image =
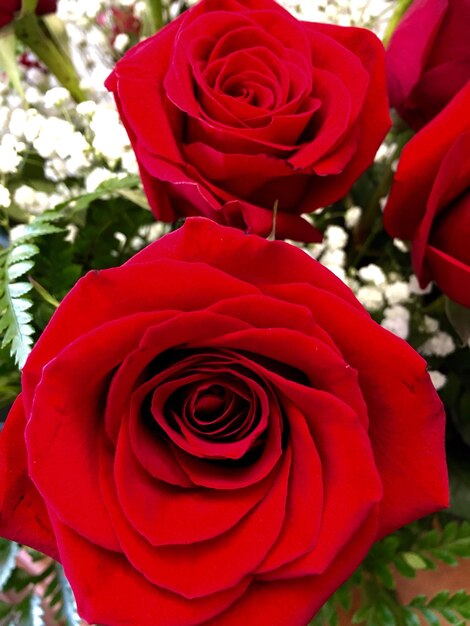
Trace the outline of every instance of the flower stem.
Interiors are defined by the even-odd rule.
[[[164,26],[163,11],[162,0],[146,0],[148,9],[151,19],[154,32],[158,31]]]
[[[71,60],[65,51],[58,48],[54,41],[45,27],[42,27],[36,15],[28,13],[14,22],[14,26],[17,37],[27,45],[49,69],[56,77],[63,86],[68,90],[75,101],[80,102],[84,101],[86,97],[79,84],[79,79]]]

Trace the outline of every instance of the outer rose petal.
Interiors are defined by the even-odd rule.
[[[166,626],[198,626],[227,608],[244,593],[249,583],[249,579],[230,589],[202,598],[194,598],[190,600],[159,588],[148,582],[122,555],[106,551],[85,540],[54,518],[53,527],[62,551],[62,562],[67,576],[74,590],[80,615],[91,624],[101,624],[105,626],[154,626],[156,618]]]
[[[347,304],[343,309],[341,318],[333,313],[339,308],[334,297],[311,290],[286,285],[269,289],[274,295],[309,306],[320,324],[326,328],[348,363],[357,369],[361,388],[368,408],[370,427],[369,433],[377,466],[384,486],[384,495],[380,505],[380,537],[387,534],[417,518],[428,514],[437,508],[448,506],[448,489],[444,445],[445,417],[443,407],[426,371],[426,363],[409,345],[384,329],[369,318],[365,320],[352,309],[346,314]],[[426,445],[417,456],[415,442],[423,432],[427,432]],[[371,360],[370,345],[374,345],[374,359]]]
[[[280,581],[256,582],[251,585],[245,594],[226,611],[219,616],[207,622],[206,626],[238,626],[244,622],[248,624],[257,623],[261,614],[266,622],[273,626],[305,626],[331,595],[355,570],[368,551],[377,532],[377,523],[376,514],[372,514],[366,523],[325,572],[319,575]]]
[[[16,400],[10,412],[7,420],[1,432],[0,441],[0,535],[32,547],[58,560],[58,552],[55,538],[50,522],[48,513],[43,500],[30,478],[27,465],[27,459],[24,441],[24,433],[26,422],[21,394]]]

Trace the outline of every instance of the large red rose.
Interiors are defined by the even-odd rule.
[[[273,207],[277,206],[277,236],[307,241],[318,240],[319,232],[299,216],[340,199],[371,162],[389,126],[383,46],[371,31],[298,21],[272,0],[204,0],[160,32],[133,48],[117,65],[106,84],[113,93],[136,154],[149,202],[157,218],[170,223],[180,216],[200,215],[266,236],[273,228]]]
[[[396,108],[411,127],[417,130],[436,116],[465,84],[470,78],[470,39],[469,35],[470,15],[470,0],[415,0],[395,31],[387,50],[387,65],[389,93],[391,105]]]
[[[392,236],[412,241],[412,257],[414,269],[423,287],[433,279],[451,299],[470,308],[470,99],[470,81],[444,110],[429,124],[413,137],[403,151],[384,213],[384,225]]]
[[[21,0],[1,0],[0,5],[0,28],[6,25],[12,21],[16,13],[20,11],[22,3]],[[57,10],[57,0],[38,0],[36,11],[37,15],[42,15],[52,13]]]
[[[76,595],[80,612],[91,624],[146,626],[235,626],[260,623],[281,626],[305,626],[329,595],[352,573],[375,539],[448,503],[443,444],[444,414],[421,357],[407,344],[374,323],[346,286],[305,252],[281,242],[271,242],[195,217],[177,231],[154,243],[122,267],[87,274],[64,300],[29,357],[23,373],[23,392],[16,402],[0,436],[0,533],[60,557]]]

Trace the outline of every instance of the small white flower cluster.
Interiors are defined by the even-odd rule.
[[[356,295],[363,305],[371,312],[375,312],[384,308],[383,312],[384,318],[382,325],[401,337],[406,339],[409,329],[409,312],[404,305],[409,301],[411,290],[409,282],[404,281],[401,276],[395,273],[385,274],[379,266],[374,264],[370,264],[359,269],[355,274],[355,281],[350,285],[357,288]]]
[[[74,54],[74,61],[82,78],[82,86],[88,89],[89,100],[76,105],[68,91],[59,85],[54,77],[48,73],[30,52],[27,57],[27,64],[20,66],[21,78],[25,94],[25,102],[9,84],[5,76],[0,76],[0,207],[7,209],[12,205],[32,215],[52,207],[70,196],[94,189],[102,182],[113,177],[138,173],[137,163],[126,132],[121,122],[112,98],[102,85],[116,59],[108,41],[105,46],[99,37],[104,36],[97,23],[97,15],[102,11],[119,5],[113,0],[94,0],[81,4],[73,0],[60,0],[58,11],[59,17],[64,20],[70,39],[70,48]],[[21,173],[26,163],[33,163],[35,170],[34,178],[30,180]],[[120,0],[119,6],[126,7],[130,3],[126,0]],[[37,169],[42,166],[42,181]]]
[[[344,26],[352,25],[366,27],[375,31],[379,36],[383,35],[394,9],[394,0],[280,0],[282,5],[299,18],[309,21],[333,23]]]

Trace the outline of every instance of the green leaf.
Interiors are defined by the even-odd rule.
[[[420,570],[427,569],[427,563],[425,559],[417,553],[413,552],[405,552],[402,556],[407,565],[408,565],[415,570]]]
[[[46,221],[42,217],[41,221],[34,221],[29,224],[16,227],[11,232],[12,240],[10,247],[2,251],[0,258],[0,331],[3,335],[0,345],[2,349],[10,346],[10,353],[21,369],[24,364],[33,344],[34,329],[32,324],[33,318],[31,313],[32,301],[28,296],[32,286],[25,281],[16,281],[32,270],[40,250],[38,246],[30,242],[45,235],[61,232],[62,229]]]
[[[77,607],[74,596],[63,569],[59,563],[54,563],[53,568],[53,577],[46,590],[44,596],[51,609],[54,609],[55,618],[66,626],[80,626],[81,621],[77,611]]]
[[[41,606],[40,597],[35,593],[30,593],[17,607],[18,622],[15,622],[15,626],[44,626],[43,611]]]
[[[13,282],[17,278],[21,277],[25,274],[34,266],[34,262],[30,260],[21,262],[12,264],[14,265],[9,265],[7,269],[7,280]]]
[[[17,57],[16,50],[17,40],[13,29],[11,25],[0,29],[0,66],[6,73],[15,90],[24,98],[24,94],[17,62]]]
[[[2,590],[15,567],[16,563],[16,556],[18,552],[18,545],[5,539],[0,538],[0,591]]]
[[[458,304],[447,298],[446,297],[445,308],[446,314],[450,322],[461,339],[463,345],[467,345],[470,339],[470,309]]]

